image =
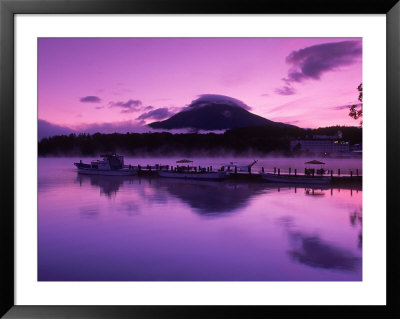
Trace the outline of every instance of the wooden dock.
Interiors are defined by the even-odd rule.
[[[336,187],[355,187],[360,190],[362,186],[362,176],[358,175],[359,176],[351,175],[338,175],[334,176],[327,174],[324,176],[331,176],[331,181],[330,185]],[[237,173],[232,172],[229,176],[227,180],[249,182],[266,183],[262,178],[260,172],[235,172]],[[138,176],[143,177],[158,177],[158,172],[159,168],[149,167],[143,166],[138,171]]]

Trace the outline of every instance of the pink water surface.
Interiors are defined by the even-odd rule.
[[[225,181],[221,182],[203,181],[188,181],[158,178],[79,176],[73,166],[74,158],[39,158],[38,183],[38,253],[38,280],[43,281],[358,281],[362,280],[362,189],[308,189],[262,183]],[[175,159],[132,159],[125,159],[131,164],[173,163]],[[217,167],[223,159],[204,159],[197,159],[197,163],[209,163]],[[348,167],[350,162],[336,160],[335,166]],[[272,164],[273,159],[259,160],[258,165]],[[354,167],[360,167],[362,161],[352,161]],[[248,159],[237,159],[241,163],[245,164]]]

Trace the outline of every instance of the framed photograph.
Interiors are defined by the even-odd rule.
[[[394,179],[398,177],[399,91],[400,4],[396,0],[379,3],[372,1],[323,2],[301,1],[231,4],[228,9],[223,3],[168,1],[1,1],[1,121],[2,213],[1,314],[6,318],[74,318],[229,317],[239,312],[244,316],[319,316],[327,314],[347,317],[374,312],[379,317],[390,318],[399,316],[395,288],[398,278],[394,244],[398,241]]]

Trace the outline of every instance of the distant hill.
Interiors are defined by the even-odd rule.
[[[172,129],[191,128],[201,130],[220,130],[254,126],[289,127],[294,127],[291,125],[272,121],[252,113],[244,109],[249,107],[242,102],[227,96],[207,94],[194,101],[182,111],[174,115],[167,120],[150,123],[149,126],[155,129]]]

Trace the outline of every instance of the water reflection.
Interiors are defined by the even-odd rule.
[[[80,212],[81,217],[85,218],[92,219],[97,217],[99,213],[99,211],[97,207],[89,206],[85,207],[81,207],[79,210],[79,214]]]
[[[358,237],[358,243],[357,247],[360,249],[362,249],[362,208],[360,207],[359,209],[352,212],[351,212],[349,217],[350,219],[350,223],[352,227],[357,227],[360,229]]]
[[[215,216],[227,213],[232,213],[242,209],[248,206],[252,198],[256,197],[263,194],[285,191],[290,191],[294,193],[302,193],[307,196],[324,196],[327,190],[332,197],[334,188],[324,185],[313,186],[307,185],[291,185],[279,183],[269,183],[226,181],[204,181],[142,177],[114,176],[78,175],[76,180],[83,188],[87,182],[92,186],[99,187],[101,195],[105,195],[109,198],[114,198],[119,191],[124,187],[128,187],[132,184],[140,184],[140,187],[134,187],[131,191],[144,196],[147,188],[151,188],[157,190],[157,196],[151,200],[161,203],[166,203],[170,196],[176,198],[190,206],[197,213],[204,216]],[[137,203],[132,202],[127,205],[126,211],[130,207],[135,211],[139,210]],[[336,190],[340,193],[340,188]]]
[[[105,195],[110,198],[115,197],[117,193],[125,182],[132,182],[133,178],[129,176],[110,176],[88,175],[77,175],[76,183],[77,181],[81,187],[87,182],[89,182],[91,186],[99,187],[101,194]]]
[[[357,257],[350,252],[323,241],[320,237],[305,234],[298,232],[289,232],[289,236],[293,245],[296,247],[292,250],[288,251],[288,254],[296,261],[311,267],[340,270],[341,271],[356,271],[361,263],[361,258]]]
[[[291,248],[287,253],[293,261],[315,268],[319,268],[328,269],[346,272],[354,272],[358,271],[361,265],[361,258],[357,256],[353,253],[345,249],[338,247],[327,241],[322,239],[320,235],[312,234],[307,234],[306,232],[297,230],[293,220],[291,217],[280,218],[280,223],[284,226],[288,236]]]
[[[362,191],[342,187],[313,187],[302,185],[273,184],[230,180],[217,182],[138,177],[96,176],[78,176],[74,169],[63,169],[71,164],[71,159],[40,159],[38,203],[39,248],[38,253],[38,280],[113,281],[316,281],[362,281],[361,257],[362,205]]]
[[[198,181],[170,179],[159,179],[156,184],[152,184],[156,187],[160,187],[165,190],[171,195],[179,199],[190,206],[196,212],[202,215],[209,216],[215,216],[222,213],[231,213],[247,206],[251,198],[265,192],[266,188],[264,185],[260,184],[233,183],[229,182]]]

